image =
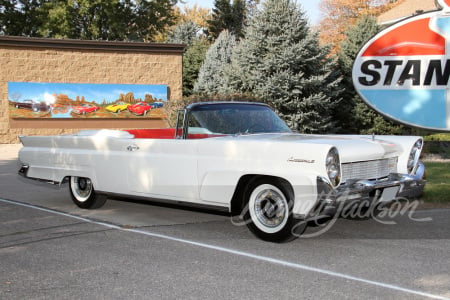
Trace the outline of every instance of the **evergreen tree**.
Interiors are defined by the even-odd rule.
[[[243,30],[246,17],[247,14],[246,9],[246,4],[244,0],[233,0],[233,3],[231,5],[230,0],[214,0],[214,7],[212,11],[212,19],[208,21],[208,26],[207,33],[213,40],[216,39],[223,30],[227,30],[238,38],[243,36]]]
[[[349,27],[345,34],[346,38],[341,44],[341,50],[338,54],[337,66],[343,77],[341,85],[345,88],[341,94],[342,101],[340,104],[340,109],[336,111],[335,118],[341,128],[341,133],[358,133],[367,134],[371,133],[382,134],[396,134],[401,133],[402,127],[384,119],[384,118],[364,103],[353,87],[352,74],[353,63],[359,51],[367,41],[380,30],[374,17],[366,15],[361,17],[354,26]]]
[[[183,96],[190,96],[193,92],[194,85],[196,81],[198,76],[199,70],[204,61],[206,52],[210,46],[209,42],[205,38],[201,38],[195,40],[190,47],[188,47],[183,57]]]
[[[260,2],[260,0],[247,0],[246,3],[246,10],[247,18],[252,18],[257,12],[257,7]]]
[[[187,49],[183,55],[183,96],[189,96],[193,93],[194,83],[196,82],[200,68],[205,58],[205,55],[210,45],[206,38],[202,37],[198,37],[198,32],[200,29],[198,25],[191,21],[187,21],[176,26],[173,31],[169,35],[167,41],[170,43],[181,43],[187,45]]]
[[[214,6],[212,10],[212,19],[207,21],[208,25],[207,34],[214,39],[217,38],[221,31],[227,29],[229,25],[232,21],[231,10],[231,5],[229,0],[214,0]]]
[[[245,0],[233,0],[233,3],[231,8],[232,10],[232,25],[228,30],[234,35],[238,38],[242,38],[243,36],[244,26],[247,16],[247,12]]]
[[[319,47],[317,34],[311,32],[303,10],[293,0],[268,0],[263,3],[262,10],[252,19],[245,33],[245,37],[235,49],[232,56],[231,66],[226,71],[225,79],[230,90],[234,92],[251,93],[271,105],[292,129],[308,133],[327,132],[334,130],[331,114],[336,104],[331,100],[336,92],[339,80],[333,79],[331,68],[331,62],[327,57],[327,49]]]
[[[234,35],[225,30],[219,35],[219,36],[211,47],[207,51],[204,63],[200,69],[197,81],[194,87],[194,92],[207,95],[213,95],[223,93],[223,88],[222,90],[224,71],[225,67],[229,65],[231,61],[231,56],[233,48],[236,46],[236,39]]]
[[[172,32],[169,33],[167,40],[167,42],[172,43],[177,43],[182,44],[191,45],[197,37],[197,35],[200,29],[199,26],[192,21],[186,21],[188,22],[181,23],[176,26],[175,27]]]

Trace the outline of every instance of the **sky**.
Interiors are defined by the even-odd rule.
[[[320,21],[320,13],[319,6],[320,0],[297,0],[305,11],[311,22],[311,25],[317,25]],[[200,6],[209,8],[213,8],[214,0],[185,0],[185,1],[188,6],[192,6],[195,3]]]

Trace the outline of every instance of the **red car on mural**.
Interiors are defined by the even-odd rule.
[[[72,109],[71,113],[79,114],[83,114],[94,112],[98,110],[99,108],[98,106],[86,104],[83,104],[79,106],[73,106]]]
[[[152,108],[153,107],[149,104],[144,102],[139,102],[139,103],[129,106],[128,109],[130,112],[136,115],[146,115]]]

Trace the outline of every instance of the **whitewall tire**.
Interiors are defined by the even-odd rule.
[[[70,191],[71,197],[74,203],[79,207],[85,209],[92,209],[99,208],[104,205],[107,199],[106,195],[98,194],[94,189],[92,182],[89,178],[72,176],[70,179]]]
[[[296,222],[292,215],[293,201],[293,195],[292,188],[287,183],[277,180],[262,178],[250,183],[246,193],[246,210],[244,217],[247,225],[252,233],[263,240],[267,241],[280,243],[290,241],[298,236],[293,232]]]

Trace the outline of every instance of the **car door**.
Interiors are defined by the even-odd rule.
[[[185,201],[198,202],[197,154],[197,142],[193,140],[161,139],[135,139],[130,141],[127,147],[127,176],[128,186],[131,192],[135,194],[142,194],[146,196]]]

